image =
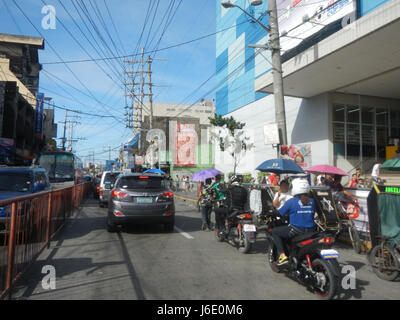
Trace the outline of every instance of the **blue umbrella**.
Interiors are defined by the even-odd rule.
[[[143,172],[146,173],[157,173],[162,175],[166,175],[164,174],[166,173],[161,170],[156,168],[154,169],[150,169]]]
[[[279,158],[281,159],[274,159],[268,160],[264,162],[255,169],[258,170],[266,172],[272,172],[277,174],[290,173],[304,173],[303,169],[299,166],[292,160],[287,159],[283,159]]]

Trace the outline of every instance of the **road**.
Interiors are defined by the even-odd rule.
[[[37,261],[16,287],[12,299],[63,299],[114,299],[118,300],[133,299],[166,299],[170,300],[197,299],[221,299],[225,300],[260,299],[299,299],[310,300],[319,298],[285,275],[273,273],[266,264],[265,236],[261,233],[251,254],[241,254],[233,247],[226,243],[218,243],[215,239],[213,232],[200,231],[200,215],[193,203],[176,200],[176,230],[172,233],[166,233],[161,226],[138,226],[127,229],[120,233],[108,233],[105,229],[106,209],[99,208],[95,200],[88,200],[52,243],[50,249],[44,251]],[[340,262],[342,266],[350,264],[356,268],[356,289],[342,290],[337,298],[344,299],[400,299],[399,282],[388,282],[377,278],[368,265],[364,255],[358,255],[344,245],[338,244],[338,250],[341,255]],[[56,289],[42,289],[42,280],[45,275],[40,272],[45,265],[54,266],[56,273]]]

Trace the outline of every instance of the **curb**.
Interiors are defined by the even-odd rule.
[[[197,200],[190,198],[186,198],[182,196],[176,195],[174,195],[174,197],[181,200],[193,202],[193,203],[197,204]]]

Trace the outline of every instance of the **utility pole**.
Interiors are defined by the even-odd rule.
[[[274,91],[275,113],[276,121],[278,124],[281,145],[287,145],[287,138],[286,117],[285,113],[284,92],[283,87],[282,66],[280,48],[280,43],[278,21],[277,9],[276,0],[268,0],[268,9],[270,28],[270,47],[272,60],[273,86]]]
[[[149,95],[150,113],[150,122],[149,120],[150,125],[150,129],[154,128],[153,127],[153,99],[152,86],[153,88],[152,79],[152,73],[151,68],[152,60],[150,56],[149,55],[147,60],[148,66],[148,76],[149,80],[148,84],[149,90]]]
[[[280,142],[281,145],[287,145],[287,134],[285,110],[282,71],[282,65],[280,51],[280,45],[278,20],[276,0],[268,0],[268,10],[270,27],[268,27],[261,23],[261,21],[250,14],[239,6],[229,1],[224,1],[220,4],[225,8],[233,8],[235,7],[239,9],[265,30],[270,35],[269,45],[249,45],[249,47],[271,50],[272,62],[273,85],[274,91],[275,115],[279,130]],[[253,7],[262,4],[262,0],[254,0],[250,2]]]
[[[124,108],[127,110],[125,114],[127,123],[125,127],[133,129],[133,136],[139,135],[138,150],[139,148],[139,155],[141,151],[141,140],[140,136],[143,129],[143,112],[149,116],[149,128],[153,129],[153,94],[152,89],[154,85],[152,81],[152,70],[151,68],[152,62],[156,60],[163,61],[168,59],[154,59],[149,56],[145,61],[144,54],[144,50],[142,47],[140,60],[124,60],[124,62],[130,64],[134,70],[133,66],[139,64],[138,71],[125,71],[129,68],[125,68],[124,72],[128,77],[127,81],[125,81],[125,95],[133,101],[129,107],[128,105]],[[145,97],[148,97],[149,106],[145,106]],[[138,94],[134,91],[138,85]],[[135,81],[138,74],[139,76],[139,81]],[[145,92],[146,85],[148,88],[148,93]],[[145,69],[145,62],[148,66],[146,71]]]
[[[104,151],[109,153],[109,161],[111,161],[111,146],[108,146],[108,149],[105,149]]]
[[[66,132],[67,116],[67,110],[65,110],[64,128],[62,142],[62,150],[64,151],[66,150],[65,148],[66,136]]]

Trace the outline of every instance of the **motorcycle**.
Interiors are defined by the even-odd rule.
[[[302,234],[284,242],[285,248],[285,252],[289,259],[288,263],[278,267],[278,253],[272,237],[272,230],[276,227],[287,223],[279,217],[276,212],[267,216],[267,235],[268,249],[267,251],[268,263],[272,270],[277,273],[284,272],[290,277],[309,288],[310,290],[324,299],[332,299],[335,294],[338,287],[340,272],[338,261],[339,257],[338,251],[331,249],[334,242],[333,237],[323,232],[317,232]]]
[[[237,209],[233,208],[229,218],[226,222],[225,230],[223,231],[216,228],[215,232],[216,238],[220,242],[227,241],[230,245],[236,246],[241,253],[248,253],[251,251],[252,247],[256,240],[256,227],[253,222],[253,217],[252,213]],[[221,204],[220,207],[224,207]]]

